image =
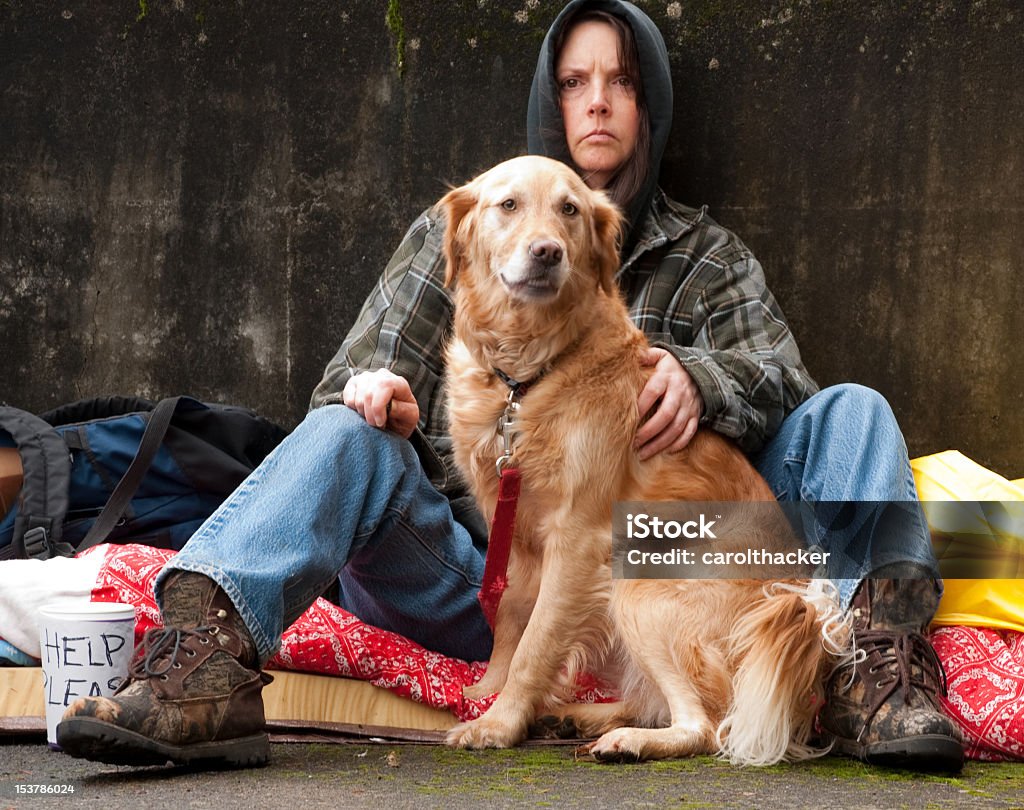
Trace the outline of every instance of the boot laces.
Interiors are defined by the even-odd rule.
[[[864,630],[855,634],[855,643],[863,654],[862,662],[871,662],[862,675],[869,695],[872,691],[876,694],[865,717],[865,727],[881,706],[900,689],[904,703],[909,703],[914,689],[919,689],[934,696],[947,694],[947,680],[943,666],[932,646],[922,634],[917,632],[895,633],[890,630]]]
[[[221,628],[214,626],[201,626],[191,629],[167,628],[152,628],[145,633],[140,648],[136,651],[130,666],[130,677],[134,680],[143,680],[153,677],[160,677],[165,675],[174,667],[181,652],[190,657],[197,655],[195,651],[183,647],[183,641],[190,637],[198,638],[201,644],[209,644],[208,636],[218,633]]]

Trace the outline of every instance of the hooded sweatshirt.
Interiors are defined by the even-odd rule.
[[[667,143],[673,115],[673,93],[667,48],[659,30],[646,14],[630,3],[619,0],[572,0],[559,14],[551,26],[542,44],[530,92],[527,114],[528,150],[531,154],[543,155],[574,166],[566,141],[565,131],[559,105],[555,45],[562,31],[575,15],[584,11],[604,11],[625,21],[633,32],[638,52],[642,89],[650,125],[650,169],[642,188],[630,203],[626,212],[629,230],[624,243],[623,255],[629,255],[629,250],[636,238],[634,226],[642,221],[656,192],[661,162]]]

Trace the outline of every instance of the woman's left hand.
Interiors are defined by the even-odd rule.
[[[703,409],[703,402],[698,388],[689,374],[674,356],[664,349],[651,347],[644,350],[641,360],[641,366],[654,367],[654,371],[648,380],[638,399],[638,406],[641,417],[655,408],[648,419],[638,429],[634,443],[641,459],[647,459],[664,450],[677,451],[685,447],[695,435]]]

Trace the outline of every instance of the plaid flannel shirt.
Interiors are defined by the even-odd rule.
[[[705,212],[682,206],[658,191],[629,256],[616,277],[634,320],[653,345],[668,349],[693,377],[705,401],[702,424],[735,439],[744,450],[754,452],[775,434],[784,416],[819,389],[802,365],[796,342],[775,299],[766,286],[760,263],[735,235],[715,223]],[[453,301],[444,286],[443,221],[436,210],[428,210],[412,224],[313,394],[310,407],[339,402],[346,380],[357,372],[385,367],[408,380],[420,407],[420,422],[412,440],[434,485],[451,498],[466,494],[453,467],[444,388],[444,346],[453,320]]]

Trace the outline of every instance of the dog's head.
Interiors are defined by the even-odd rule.
[[[448,217],[445,241],[446,284],[464,283],[484,286],[509,300],[537,305],[572,299],[588,288],[611,292],[619,262],[617,253],[622,217],[602,192],[589,189],[573,170],[561,163],[538,155],[509,159],[446,195],[440,202]]]

